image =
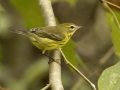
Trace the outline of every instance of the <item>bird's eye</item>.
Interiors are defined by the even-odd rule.
[[[74,26],[70,26],[71,29],[74,29],[76,27]]]

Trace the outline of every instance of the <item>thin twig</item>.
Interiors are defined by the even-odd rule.
[[[110,11],[114,18],[117,25],[120,31],[120,24],[116,16],[110,7],[108,6],[106,1],[104,0],[102,0],[107,9]]]
[[[96,65],[95,69],[92,70],[93,73],[92,73],[88,76],[91,77],[95,74],[97,73],[95,72],[99,72],[102,67],[100,67],[104,65],[102,64],[105,64],[114,53],[114,50],[113,45],[105,54],[100,60],[97,61],[99,61],[98,65]],[[76,90],[80,87],[81,83],[83,83],[84,80],[80,78],[79,78],[72,88],[70,89],[72,90]]]
[[[102,0],[102,2],[105,2],[110,5],[119,9],[120,9],[120,7],[117,5],[105,0]]]
[[[93,89],[93,90],[97,90],[94,84],[81,72],[69,62],[62,51],[61,49],[60,51],[61,53],[67,65],[68,65],[73,69],[82,77],[84,78],[82,79],[85,79],[88,83]]]
[[[48,90],[46,89],[50,88],[50,84],[48,84],[43,88],[40,90]]]

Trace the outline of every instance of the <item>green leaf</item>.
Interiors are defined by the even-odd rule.
[[[112,39],[114,46],[116,55],[119,57],[120,57],[120,28],[119,30],[114,20],[114,18],[112,14],[108,12],[106,13],[107,19],[107,21],[109,25],[111,28],[111,33]],[[119,19],[120,17],[120,12],[119,14]]]
[[[40,27],[44,25],[43,23],[43,19],[41,14],[39,5],[38,4],[38,0],[10,0],[10,1],[20,13],[23,18],[24,21],[26,26],[28,27],[26,28],[29,28]]]
[[[119,12],[115,10],[114,11],[114,12],[119,22],[120,22],[120,12]]]
[[[66,57],[70,62],[71,63],[76,67],[78,67],[78,64],[81,64],[85,69],[86,67],[86,66],[80,58],[79,56],[74,49],[76,45],[75,46],[75,42],[70,39],[66,45],[62,47],[62,51],[63,51]]]
[[[115,65],[111,67],[106,69],[107,70],[104,70],[98,81],[98,89],[101,90],[120,90],[120,62]]]

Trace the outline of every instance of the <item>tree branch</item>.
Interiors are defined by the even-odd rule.
[[[62,85],[61,78],[61,65],[55,62],[51,62],[52,61],[49,57],[49,60],[51,63],[49,63],[49,82],[52,90],[64,90]],[[55,26],[56,24],[52,8],[50,0],[39,0],[39,5],[44,19],[46,26]],[[50,52],[50,58],[51,56],[54,60],[58,60],[59,63],[61,63],[60,55],[60,51],[57,49]]]
[[[50,86],[50,84],[48,84],[43,88],[40,90],[45,90],[49,88]]]
[[[97,90],[94,84],[85,76],[84,75],[84,74],[71,64],[67,59],[61,49],[60,51],[61,53],[64,59],[64,60],[66,63],[68,65],[74,70],[86,81],[87,81],[87,83],[94,89],[92,90]]]

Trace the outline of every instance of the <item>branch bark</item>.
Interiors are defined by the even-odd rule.
[[[62,85],[61,78],[61,65],[55,62],[50,62],[53,61],[49,58],[50,63],[49,64],[49,83],[52,90],[64,90],[64,89]],[[56,24],[53,11],[50,0],[39,0],[39,5],[45,22],[46,27],[47,26],[55,26]],[[55,60],[57,60],[57,62],[61,63],[60,54],[60,53],[59,49],[57,49],[50,52],[50,57],[51,57]]]

